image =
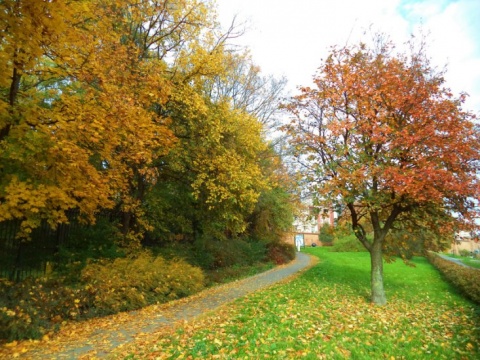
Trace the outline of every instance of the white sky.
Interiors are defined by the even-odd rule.
[[[312,77],[326,55],[330,46],[358,42],[368,28],[385,33],[399,46],[409,38],[410,34],[420,35],[419,26],[421,25],[424,33],[428,33],[428,49],[427,54],[431,57],[433,64],[442,68],[447,64],[446,83],[457,95],[460,91],[467,92],[470,96],[464,107],[480,116],[480,0],[216,0],[221,21],[226,28],[236,14],[238,23],[246,22],[247,32],[237,42],[250,48],[255,62],[261,67],[264,74],[271,74],[277,77],[286,76],[289,81],[289,89],[293,95],[297,85],[310,85]]]

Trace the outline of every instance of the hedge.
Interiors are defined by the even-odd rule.
[[[466,296],[480,305],[480,270],[475,268],[460,265],[445,259],[433,252],[428,252],[426,256],[430,263],[436,267],[444,276],[444,277]]]

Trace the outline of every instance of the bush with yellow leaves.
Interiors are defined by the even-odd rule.
[[[155,257],[149,251],[144,251],[133,258],[118,258],[112,261],[91,262],[82,270],[81,279],[87,286],[94,299],[94,306],[97,313],[103,315],[140,308],[153,303],[161,303],[187,296],[199,291],[204,287],[205,281],[203,272],[198,268],[190,265],[182,259],[175,259],[168,261],[159,256]]]
[[[37,278],[29,278],[19,283],[15,283],[0,279],[0,339],[14,340],[30,338],[39,338],[69,320],[77,320],[137,309],[150,304],[160,303],[190,295],[203,289],[205,282],[204,274],[199,268],[191,266],[183,260],[175,259],[168,261],[161,257],[155,257],[145,251],[135,257],[101,261],[88,263],[81,273],[81,283],[71,284],[65,277]]]
[[[0,278],[0,339],[15,340],[29,338],[39,338],[50,330],[59,327],[65,320],[76,320],[87,317],[91,307],[88,292],[81,288],[73,288],[65,285],[62,278],[28,278],[18,284]]]

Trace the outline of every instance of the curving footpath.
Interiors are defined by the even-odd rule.
[[[461,260],[454,258],[448,256],[443,254],[437,253],[438,256],[444,259],[452,262],[464,267],[470,268],[472,268],[461,261]]]
[[[216,287],[179,301],[173,302],[171,306],[161,307],[152,315],[142,317],[142,310],[128,313],[128,321],[123,320],[119,326],[97,329],[90,334],[87,341],[79,341],[74,336],[62,342],[62,346],[55,351],[46,349],[28,354],[26,358],[43,359],[67,359],[90,358],[89,354],[94,354],[95,359],[105,357],[116,348],[134,341],[137,336],[155,331],[168,326],[172,326],[181,321],[189,321],[245,295],[267,287],[280,281],[287,279],[293,275],[313,265],[313,260],[308,254],[298,253],[296,259],[290,263],[251,277]]]

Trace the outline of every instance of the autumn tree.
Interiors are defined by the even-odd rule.
[[[173,63],[171,82],[175,84],[175,90],[164,105],[158,107],[158,111],[171,118],[170,127],[178,141],[168,156],[164,157],[158,162],[159,180],[146,204],[155,221],[163,237],[168,237],[168,229],[194,239],[211,238],[219,239],[243,233],[247,227],[247,221],[262,191],[269,187],[270,175],[262,169],[260,158],[268,153],[265,132],[277,111],[285,81],[262,76],[258,67],[254,65],[248,52],[241,53],[229,46],[229,39],[240,35],[233,22],[231,27],[222,33],[213,23],[206,37],[187,44],[182,52],[182,57]],[[176,197],[172,198],[172,191],[176,192]],[[165,199],[162,205],[159,198]]]
[[[268,244],[278,243],[283,241],[286,233],[290,232],[296,211],[299,207],[300,202],[297,193],[298,188],[290,175],[286,166],[282,163],[281,158],[276,152],[273,145],[271,143],[266,152],[262,154],[260,162],[264,173],[268,176],[270,186],[261,192],[260,196],[253,211],[248,218],[249,229],[248,230],[248,235],[253,238]]]
[[[105,114],[101,109],[94,111],[93,86],[80,80],[87,63],[99,43],[90,37],[90,24],[85,21],[90,15],[90,2],[41,1],[25,0],[9,0],[0,2],[0,66],[1,70],[0,89],[0,220],[20,219],[22,223],[20,235],[25,236],[44,219],[54,227],[57,223],[67,221],[65,213],[68,209],[76,208],[91,219],[96,208],[113,205],[107,178],[90,161],[97,148],[101,146],[99,130],[104,122]]]
[[[228,98],[233,108],[242,110],[253,116],[263,125],[264,131],[267,135],[276,130],[279,124],[280,113],[281,113],[279,105],[283,98],[285,89],[287,82],[286,78],[276,78],[272,75],[268,76],[263,75],[259,66],[255,64],[248,51],[244,52],[228,52],[224,59],[225,66],[228,71],[213,78],[205,83],[205,91],[211,99],[216,100]]]
[[[0,221],[19,221],[22,225],[17,237],[28,238],[34,228],[46,221],[52,228],[72,220],[72,214],[79,214],[78,219],[94,222],[101,209],[114,209],[124,246],[134,250],[138,248],[145,233],[170,237],[172,233],[191,235],[195,238],[223,238],[248,233],[253,212],[258,210],[259,199],[269,198],[265,193],[278,186],[271,165],[265,166],[272,156],[265,138],[266,129],[273,123],[285,81],[263,76],[248,54],[238,52],[228,46],[229,38],[238,35],[234,24],[225,31],[217,24],[214,2],[197,0],[84,0],[78,1],[4,0],[0,5]],[[289,195],[280,191],[278,199],[287,199]]]
[[[263,75],[259,66],[255,65],[249,53],[230,52],[225,59],[226,65],[229,70],[224,77],[217,77],[205,84],[205,92],[214,100],[227,99],[233,108],[247,113],[257,119],[262,125],[262,136],[268,144],[259,154],[258,160],[261,167],[263,175],[268,182],[269,186],[261,192],[253,213],[248,216],[248,237],[271,243],[281,241],[285,233],[290,230],[293,220],[293,213],[298,204],[297,188],[278,154],[279,145],[283,136],[277,131],[283,115],[280,105],[285,95],[286,78],[278,78]]]
[[[168,126],[171,119],[160,110],[175,90],[176,74],[187,67],[194,73],[210,58],[209,49],[203,48],[205,38],[211,42],[215,41],[211,32],[204,36],[204,29],[215,26],[209,5],[201,1],[189,0],[150,1],[106,0],[64,1],[8,0],[0,3],[0,69],[0,139],[1,143],[0,204],[0,221],[19,219],[23,222],[20,236],[26,236],[45,219],[53,227],[68,220],[65,214],[70,209],[78,209],[83,218],[94,221],[97,210],[117,206],[123,214],[122,231],[128,241],[131,233],[150,227],[143,219],[142,201],[147,191],[158,179],[155,162],[169,152],[177,140]]]
[[[105,52],[105,63],[113,62],[109,81],[119,96],[119,102],[123,103],[125,108],[117,106],[122,112],[118,118],[124,121],[120,129],[122,142],[117,145],[112,154],[115,163],[112,169],[122,170],[120,198],[116,205],[122,212],[122,232],[128,237],[142,237],[144,230],[152,230],[144,204],[146,196],[159,179],[157,164],[177,145],[177,138],[170,128],[170,123],[174,120],[166,110],[166,104],[183,93],[184,82],[193,82],[195,79],[211,72],[215,73],[220,71],[218,65],[222,43],[228,37],[217,31],[212,10],[205,2],[193,0],[147,1],[124,1],[102,4],[114,20],[108,33],[115,33],[114,52]],[[125,55],[123,59],[119,56],[119,49],[124,49]],[[205,28],[212,30],[204,35]],[[137,114],[134,118],[124,115]]]
[[[242,52],[233,52],[229,51],[223,61],[227,71],[205,82],[204,92],[213,102],[218,103],[226,102],[235,111],[256,120],[260,127],[260,135],[265,145],[258,148],[256,163],[261,167],[261,174],[267,187],[259,188],[260,194],[253,213],[247,215],[245,220],[248,224],[247,236],[267,242],[281,241],[283,234],[291,227],[295,197],[293,193],[290,179],[274,147],[277,142],[279,121],[281,113],[280,104],[283,99],[287,79],[263,75],[260,68],[253,61],[248,51]]]
[[[260,192],[267,184],[258,160],[261,152],[266,146],[261,137],[261,125],[256,119],[244,112],[232,109],[229,103],[224,101],[214,104],[200,92],[195,92],[189,85],[183,90],[189,94],[176,92],[176,98],[171,100],[167,106],[173,120],[170,128],[179,140],[177,145],[159,165],[161,181],[156,191],[157,195],[169,198],[169,192],[159,191],[166,184],[183,190],[179,197],[173,200],[171,211],[175,212],[175,218],[183,223],[184,234],[191,235],[196,240],[201,240],[203,236],[221,239],[227,234],[238,234],[244,231],[246,227],[245,218],[254,208]],[[177,208],[178,204],[183,204],[181,209]]]
[[[293,98],[288,107],[293,119],[286,128],[299,158],[305,163],[310,184],[320,201],[329,204],[341,203],[348,209],[355,236],[371,254],[371,301],[376,304],[386,304],[386,298],[383,285],[383,255],[387,235],[395,228],[421,227],[435,229],[440,218],[441,226],[436,229],[448,234],[461,227],[469,228],[476,215],[475,200],[479,198],[478,168],[480,156],[478,127],[473,121],[475,115],[462,109],[466,94],[455,97],[445,85],[443,73],[433,68],[425,54],[424,47],[411,46],[411,52],[397,52],[393,44],[380,38],[371,48],[363,44],[339,48],[334,47],[314,78],[315,87],[301,87],[301,94]],[[410,237],[390,238],[387,246],[397,248]],[[368,224],[372,230],[372,236],[362,224]]]

